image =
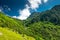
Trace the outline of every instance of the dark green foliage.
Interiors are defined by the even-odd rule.
[[[37,12],[33,13],[32,14],[25,22],[26,24],[25,25],[27,26],[31,24],[36,22],[43,21],[52,22],[52,23],[60,25],[60,5],[58,5],[54,7],[50,10],[44,11],[46,12],[36,13]]]
[[[28,29],[31,29],[29,31],[31,32],[29,34],[35,37],[35,38],[39,38],[39,37],[45,40],[59,40],[60,36],[60,26],[52,24],[53,23],[50,23],[46,22],[48,23],[44,22],[40,22],[32,24],[31,24]],[[39,39],[39,40],[40,40],[41,39]]]
[[[36,12],[31,15],[25,22],[24,20],[24,24],[27,28],[28,31],[30,31],[26,33],[31,36],[32,36],[36,38],[36,40],[40,40],[40,38],[44,39],[45,40],[59,40],[60,36],[60,5],[58,5],[54,7],[50,10],[48,10],[46,11],[41,13],[37,12],[36,14]],[[59,25],[59,26],[58,27],[58,25]],[[28,34],[28,33],[29,33],[30,34]]]

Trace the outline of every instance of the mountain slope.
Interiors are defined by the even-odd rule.
[[[30,25],[28,29],[26,29],[30,31],[30,35],[34,36],[36,39],[37,40],[42,40],[43,39],[44,40],[59,40],[60,38],[60,26],[56,25],[52,24],[54,23],[46,22],[48,23],[44,22],[37,22],[35,23]],[[39,38],[43,38],[41,39]]]
[[[20,31],[23,31],[24,27],[23,28],[23,23],[22,22],[17,20],[18,19],[14,19],[5,15],[2,13],[0,13],[0,26],[3,27],[7,27],[13,30],[14,31],[18,31],[20,34],[21,32]]]
[[[9,28],[1,28],[0,26],[0,40],[36,40],[32,37],[28,36],[24,35],[24,36],[21,34],[15,34],[17,33],[10,30],[7,29]]]
[[[36,38],[36,40],[55,40],[59,40],[60,36],[60,5],[58,5],[54,7],[50,10],[48,10],[46,11],[41,13],[37,12],[33,13],[25,22],[24,20],[24,25],[25,25],[28,31],[25,31],[28,33],[29,32],[28,36],[29,35],[30,35]],[[42,39],[40,39],[40,38],[41,38]]]
[[[28,27],[27,23],[28,24],[30,25],[30,24],[35,22],[44,21],[51,22],[55,24],[59,24],[60,26],[60,5],[57,5],[55,6],[50,10],[45,11],[40,13],[38,12],[32,13],[30,17],[25,21],[25,22]]]
[[[25,29],[21,20],[15,19],[5,15],[6,14],[0,13],[0,35],[2,33],[4,34],[0,36],[0,40],[35,40],[33,37],[25,35],[26,34],[22,34],[26,31],[24,31]],[[1,27],[2,27],[2,28],[1,29]]]

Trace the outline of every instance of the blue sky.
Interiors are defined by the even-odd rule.
[[[0,0],[0,10],[6,14],[12,17],[17,18],[23,20],[30,16],[32,12],[40,12],[48,10],[52,8],[53,6],[58,5],[60,4],[60,0]]]

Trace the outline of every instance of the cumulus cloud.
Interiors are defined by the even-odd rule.
[[[19,10],[19,14],[21,15],[17,16],[12,16],[15,18],[19,18],[17,19],[24,20],[26,19],[30,16],[31,12],[30,14],[30,9],[35,10],[40,7],[38,6],[43,3],[40,1],[42,0],[29,0],[27,1],[31,4],[30,5],[29,7],[27,3],[25,6],[27,7],[22,10]],[[49,0],[43,0],[44,4],[45,3]]]
[[[38,8],[41,3],[41,0],[28,0],[30,4],[30,8],[33,9],[34,9]]]
[[[19,16],[18,15],[19,19],[23,20],[27,18],[27,16],[28,18],[30,14],[31,14],[28,8],[23,9],[25,10],[21,10],[19,11],[21,16]]]
[[[23,20],[27,19],[27,17],[29,17],[31,13],[30,12],[29,7],[30,6],[26,5],[26,8],[22,10],[19,10],[20,15],[16,17],[17,16],[12,16],[15,18],[17,18]]]

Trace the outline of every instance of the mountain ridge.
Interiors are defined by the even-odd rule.
[[[60,24],[60,20],[59,22],[60,18],[60,15],[59,17],[60,13],[60,5],[57,5],[55,6],[50,10],[45,11],[40,13],[39,12],[33,13],[29,16],[31,17],[28,17],[26,21],[29,22],[29,21],[31,22],[26,24],[30,24],[32,21],[32,23],[40,21],[48,21],[56,24]],[[53,22],[54,20],[55,22]],[[56,19],[53,19],[54,18]],[[58,22],[56,22],[56,21],[57,21]]]

